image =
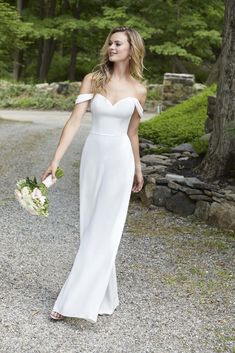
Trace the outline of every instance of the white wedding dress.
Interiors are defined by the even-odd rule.
[[[80,245],[71,271],[60,292],[54,305],[53,310],[64,316],[82,318],[91,322],[96,323],[98,314],[112,314],[119,303],[116,274],[115,261],[125,222],[133,183],[135,166],[134,157],[131,143],[127,133],[128,126],[135,107],[141,119],[144,110],[136,97],[126,97],[113,104],[103,95],[97,94],[79,94],[75,103],[80,103],[91,99],[92,125],[83,147],[81,156],[80,169]]]

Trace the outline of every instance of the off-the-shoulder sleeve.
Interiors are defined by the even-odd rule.
[[[140,118],[144,117],[143,116],[143,108],[140,103],[138,99],[136,99],[135,102],[135,106],[139,115]]]
[[[93,98],[93,94],[91,93],[87,94],[79,94],[76,99],[75,104],[84,102],[85,101],[89,100]]]

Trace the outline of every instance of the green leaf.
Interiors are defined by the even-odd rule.
[[[193,55],[185,49],[171,42],[165,42],[164,44],[160,45],[156,45],[150,46],[150,51],[151,51],[158,54],[166,56],[177,56],[190,60],[194,63],[198,65],[199,64],[203,61],[202,60],[200,57]]]
[[[56,178],[58,179],[64,176],[64,172],[63,169],[62,169],[59,167],[58,167],[55,174]]]

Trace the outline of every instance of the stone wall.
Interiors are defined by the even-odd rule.
[[[182,102],[192,96],[196,93],[206,87],[204,85],[195,83],[195,76],[192,74],[164,73],[164,77],[163,84],[162,107],[163,111],[170,107]]]
[[[148,90],[148,98],[145,103],[144,110],[148,112],[153,112],[157,114],[159,114],[162,110],[162,98],[163,84],[150,84],[147,86]]]
[[[197,217],[209,223],[214,224],[220,227],[235,230],[235,221],[234,217],[235,213],[235,190],[228,187],[221,189],[218,185],[206,183],[194,177],[185,177],[178,175],[170,174],[166,174],[165,178],[158,179],[156,182],[156,188],[153,197],[153,203],[158,206],[165,206],[168,210],[179,214],[185,216],[193,214]]]
[[[145,103],[144,110],[148,112],[152,112],[158,114],[165,110],[169,107],[173,106],[187,99],[201,90],[205,88],[205,86],[201,84],[195,83],[195,79],[194,75],[188,74],[166,73],[165,72],[164,77],[163,84],[148,84],[148,98]],[[79,92],[81,82],[55,82],[53,83],[44,83],[36,85],[37,89],[56,93],[65,95],[74,93]]]
[[[154,144],[148,140],[140,138],[140,150],[142,169],[144,180],[144,186],[140,193],[131,196],[136,197],[141,199],[142,203],[148,207],[163,207],[172,212],[184,216],[193,215],[210,224],[216,225],[219,227],[235,231],[235,185],[230,185],[227,183],[207,183],[201,180],[198,175],[193,176],[193,171],[190,172],[190,176],[185,176],[181,174],[172,173],[172,167],[179,163],[182,166],[190,160],[196,159],[199,157],[195,152],[190,144],[182,144],[171,149],[171,152],[159,155],[155,154],[145,154],[146,148],[154,148]]]
[[[81,86],[81,82],[80,81],[76,82],[70,82],[64,81],[66,82],[59,82],[47,83],[43,83],[37,84],[35,85],[38,90],[46,91],[55,93],[60,94],[66,95],[79,92]]]

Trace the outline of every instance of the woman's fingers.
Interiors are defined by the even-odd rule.
[[[42,173],[41,180],[42,181],[50,174],[45,172],[43,175]]]
[[[51,163],[51,164],[47,169],[42,175],[41,177],[41,181],[42,181],[48,176],[51,174],[52,175],[52,179],[55,180],[56,178],[56,173],[58,165],[57,163]]]
[[[51,168],[49,167],[42,175],[41,177],[41,181],[43,181],[47,176],[51,174]]]
[[[55,173],[55,169],[53,167],[51,173],[52,174],[52,178],[55,179],[56,178]]]
[[[133,192],[139,192],[142,188],[143,184],[143,180],[139,180],[136,178],[135,177],[132,189]]]

